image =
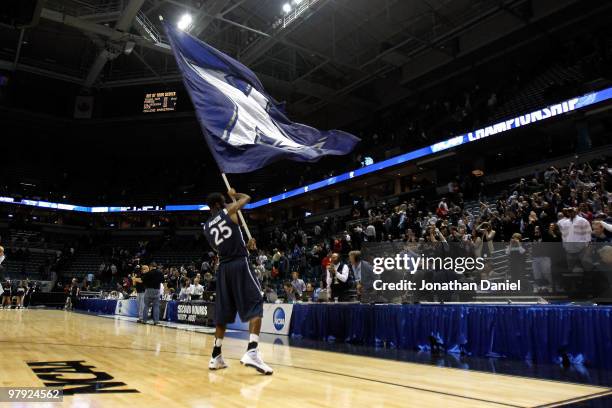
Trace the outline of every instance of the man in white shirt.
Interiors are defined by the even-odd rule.
[[[566,252],[568,267],[569,271],[574,272],[579,272],[591,269],[592,263],[589,246],[591,239],[592,230],[591,225],[585,218],[578,216],[575,208],[567,208],[563,210],[563,218],[557,223],[562,235],[563,246]]]
[[[191,300],[197,300],[201,299],[201,297],[204,291],[204,287],[200,284],[200,278],[196,277],[193,282],[190,286],[189,290],[191,298]]]
[[[331,298],[338,298],[339,301],[347,301],[348,292],[350,288],[349,275],[349,269],[348,265],[342,262],[338,253],[333,253],[331,256],[331,261],[327,268],[327,274],[326,281],[328,290],[331,289]]]
[[[591,241],[591,237],[592,231],[590,223],[585,219],[577,215],[575,208],[570,208],[563,210],[564,218],[558,221],[558,225],[562,235],[562,239],[564,243],[581,243],[584,245],[564,245],[564,247],[584,248],[587,243]]]

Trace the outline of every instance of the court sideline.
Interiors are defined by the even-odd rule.
[[[210,335],[160,327],[137,325],[131,322],[52,310],[15,310],[0,312],[0,320],[5,328],[0,335],[0,374],[1,386],[43,386],[42,382],[27,363],[78,361],[112,377],[110,381],[126,383],[97,393],[66,396],[63,406],[202,406],[260,406],[273,404],[280,398],[290,405],[305,406],[351,406],[428,407],[441,405],[459,407],[550,407],[612,394],[609,388],[437,367],[272,344],[261,344],[262,351],[276,371],[273,377],[263,377],[237,363],[247,343],[243,340],[228,337],[223,348],[231,368],[217,372],[209,372],[206,368],[213,339]],[[87,374],[79,374],[76,378],[87,378]]]

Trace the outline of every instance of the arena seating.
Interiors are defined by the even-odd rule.
[[[132,228],[115,230],[110,227],[105,233],[107,237],[91,245],[84,244],[77,248],[74,256],[58,271],[64,282],[73,277],[78,277],[80,281],[89,273],[97,274],[102,263],[109,267],[113,262],[118,269],[118,277],[125,276],[130,272],[130,258],[142,252],[141,263],[155,261],[167,267],[177,267],[193,265],[192,270],[199,271],[201,260],[207,258],[207,247],[197,240],[199,228],[188,229],[179,229],[173,232],[166,227],[152,229],[144,228]],[[44,258],[34,247],[64,248],[68,238],[59,234],[58,239],[42,240],[42,235],[35,231],[13,229],[8,235],[8,239],[20,243],[32,244],[31,259],[18,262],[11,260],[5,264],[9,276],[35,276]],[[365,227],[370,221],[369,217],[353,218],[351,212],[351,205],[321,213],[305,219],[301,226],[312,237],[314,227],[334,219],[335,226],[323,238],[327,240],[344,231],[351,231],[358,225]],[[270,261],[263,267],[267,270],[272,269],[271,250],[280,243],[270,242],[267,236],[280,226],[288,235],[287,241],[279,245],[285,245],[288,259],[292,249],[291,245],[298,231],[289,221],[286,225],[268,224],[258,234],[260,248],[265,250]],[[489,197],[494,197],[504,190],[509,190],[523,176],[529,177],[534,170],[534,166],[525,166],[501,175],[492,174],[487,176],[490,183],[488,189]],[[496,247],[489,259],[494,273],[490,275],[491,280],[503,281],[509,277],[509,261],[503,247]],[[316,286],[319,273],[311,274],[308,268],[304,269],[305,260],[289,260],[290,268],[297,268],[305,279]],[[471,199],[461,203],[465,215],[474,220],[480,216],[480,201]],[[575,159],[571,156],[538,163],[536,168],[540,172],[553,163],[557,166],[567,165]],[[283,295],[282,281],[289,278],[287,270],[284,275],[265,282],[280,295]],[[387,202],[387,208],[383,209],[388,214],[406,198],[393,197],[379,199]],[[584,154],[583,159],[609,154],[609,149],[602,148]],[[525,258],[525,276],[532,276],[531,255],[528,251]],[[437,198],[428,200],[428,206],[433,213],[445,189],[441,189]],[[484,201],[491,210],[499,210],[496,206],[496,200],[490,198]],[[569,281],[581,278],[565,272],[564,277]],[[118,250],[127,252],[117,259]]]
[[[5,269],[5,276],[15,279],[25,279],[26,277],[30,279],[43,279],[48,278],[47,274],[41,271],[41,267],[47,262],[50,262],[49,258],[55,259],[56,251],[31,249],[27,258],[22,256],[18,259],[6,263]],[[14,248],[5,248],[5,251],[10,251],[8,256],[12,256],[16,252],[12,252]]]
[[[565,66],[558,64],[554,64],[542,73],[531,80],[523,88],[497,109],[491,118],[493,122],[503,119],[513,117],[518,112],[529,112],[542,106],[545,106],[552,102],[546,93],[557,87],[567,87],[572,85],[576,88],[576,84],[584,82],[584,75],[581,71],[579,65]],[[573,95],[566,90],[567,96]],[[561,95],[555,99],[564,99]]]
[[[85,249],[81,250],[76,254],[75,258],[68,267],[63,271],[63,275],[67,277],[76,277],[81,279],[89,273],[95,273],[98,271],[99,265],[105,261],[104,257],[100,255],[98,247],[94,249]]]

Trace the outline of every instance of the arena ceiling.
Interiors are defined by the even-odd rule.
[[[311,4],[302,14],[285,27],[279,23],[284,17],[283,4],[289,0],[45,0],[39,25],[23,29],[0,27],[0,68],[28,72],[78,84],[84,88],[112,88],[140,85],[177,83],[180,79],[158,16],[175,24],[185,12],[194,16],[189,32],[241,61],[253,69],[276,99],[290,101],[290,111],[299,113],[300,117],[332,114],[346,123],[362,114],[396,102],[413,92],[415,83],[428,73],[510,34],[575,5],[579,0],[336,0],[302,0],[296,3]]]

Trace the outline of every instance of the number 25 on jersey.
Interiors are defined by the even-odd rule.
[[[231,237],[232,233],[232,229],[226,224],[226,220],[222,220],[216,225],[210,229],[210,233],[213,235],[215,245],[218,246],[222,244],[226,238]]]

